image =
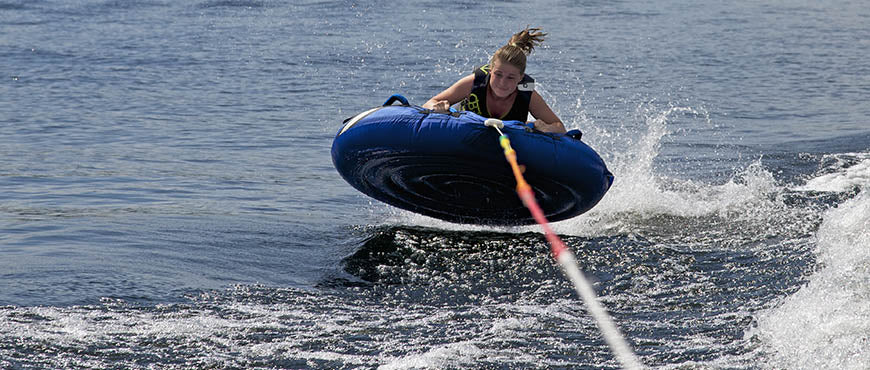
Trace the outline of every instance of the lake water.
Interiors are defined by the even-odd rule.
[[[0,1],[0,368],[589,368],[619,367],[595,325],[552,257],[537,227],[499,228],[451,224],[402,211],[370,199],[345,183],[331,165],[330,146],[342,120],[399,92],[418,105],[482,63],[515,32],[528,25],[543,27],[549,38],[529,59],[528,74],[569,129],[580,128],[617,178],[608,195],[588,214],[554,224],[639,358],[649,366],[667,368],[867,368],[870,358],[870,33],[870,6],[860,1],[692,2],[661,1],[397,2],[212,0],[184,1]]]

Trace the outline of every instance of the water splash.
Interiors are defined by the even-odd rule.
[[[827,169],[838,168],[811,179],[797,189],[810,192],[823,191],[835,191],[846,192],[855,187],[862,189],[856,196],[827,211],[815,237],[816,251],[820,268],[797,293],[786,298],[776,307],[758,314],[758,329],[748,331],[747,336],[761,339],[770,358],[770,366],[780,368],[808,369],[823,368],[854,369],[865,368],[870,361],[870,247],[870,159],[870,153],[827,155],[824,162],[833,162]]]
[[[660,152],[663,138],[671,133],[667,123],[673,115],[681,113],[698,113],[689,107],[669,107],[662,111],[654,111],[650,106],[640,106],[636,114],[642,116],[647,131],[637,140],[628,140],[628,147],[613,154],[613,158],[609,163],[618,180],[614,184],[607,196],[608,200],[599,204],[599,211],[605,213],[631,212],[641,214],[659,214],[663,208],[668,213],[684,214],[689,210],[679,210],[679,206],[684,203],[682,194],[678,191],[665,188],[661,177],[656,174],[654,168],[654,161]]]
[[[781,195],[785,188],[764,165],[761,157],[739,169],[723,184],[712,184],[692,179],[673,178],[659,173],[655,166],[664,142],[680,131],[672,128],[674,121],[685,117],[703,119],[705,126],[711,123],[706,111],[689,107],[669,105],[662,108],[650,103],[640,105],[634,114],[646,129],[637,139],[619,131],[611,132],[598,128],[593,138],[598,138],[599,145],[611,149],[607,163],[617,178],[613,186],[601,202],[590,212],[574,219],[555,224],[559,233],[594,236],[623,233],[641,223],[663,217],[695,218],[706,217],[769,222],[772,214],[786,210]],[[594,124],[586,121],[585,125],[595,128]]]

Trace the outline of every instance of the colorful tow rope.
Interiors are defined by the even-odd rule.
[[[494,127],[500,133],[499,142],[504,150],[504,154],[512,169],[517,182],[517,192],[524,205],[528,208],[533,217],[544,231],[545,236],[551,247],[551,252],[553,256],[561,266],[585,304],[589,313],[595,320],[605,340],[622,366],[627,369],[642,369],[643,365],[628,344],[605,309],[600,303],[591,285],[580,271],[574,254],[552,230],[543,212],[537,203],[530,185],[525,180],[517,160],[515,150],[511,147],[509,139],[501,130],[504,125],[500,120],[489,119],[485,122],[486,126]]]

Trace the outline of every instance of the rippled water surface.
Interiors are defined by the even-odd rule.
[[[617,178],[608,195],[588,214],[554,224],[635,352],[647,366],[669,368],[865,368],[870,361],[870,194],[870,29],[870,7],[860,2],[573,2],[569,1],[412,3],[329,1],[0,1],[0,288],[0,367],[5,368],[360,368],[614,368],[619,366],[592,319],[548,251],[549,247],[537,228],[497,228],[452,224],[401,211],[366,197],[345,183],[332,166],[329,148],[342,120],[399,92],[418,105],[486,60],[512,33],[529,24],[549,32],[546,43],[530,56],[527,72],[536,78],[538,89],[569,128],[583,129],[583,139],[599,152]]]

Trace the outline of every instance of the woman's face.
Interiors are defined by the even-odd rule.
[[[504,63],[499,60],[494,60],[491,66],[490,77],[489,83],[494,95],[499,98],[506,98],[516,90],[518,84],[522,77],[522,74],[518,68],[508,63]]]

